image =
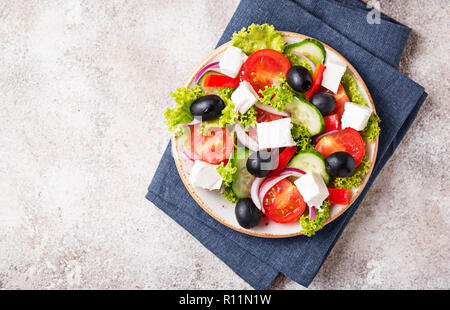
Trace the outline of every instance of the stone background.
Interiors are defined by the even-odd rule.
[[[0,130],[0,289],[114,289],[119,288],[174,289],[247,289],[251,287],[167,216],[143,197],[169,138],[162,116],[163,112],[172,103],[167,93],[183,84],[187,75],[213,49],[239,0],[214,1],[198,0],[62,1],[0,1]],[[447,1],[435,0],[381,0],[381,10],[414,29],[400,67],[401,71],[425,87],[429,95],[416,121],[395,154],[386,166],[311,285],[310,289],[413,289],[450,288],[449,237],[450,212],[449,145],[449,7]],[[273,289],[303,289],[300,285],[282,276],[273,285]]]

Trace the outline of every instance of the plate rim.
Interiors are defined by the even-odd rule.
[[[192,187],[188,179],[188,177],[182,166],[177,147],[177,136],[173,132],[171,136],[172,148],[172,154],[180,177],[184,185],[192,197],[202,209],[220,223],[236,231],[252,236],[266,238],[288,238],[303,235],[300,231],[298,232],[286,234],[277,234],[256,232],[234,226],[228,223],[223,219],[215,214],[198,195]],[[364,81],[359,73],[347,59],[334,49],[321,41],[311,37],[298,33],[283,31],[279,31],[283,37],[289,37],[303,40],[308,38],[316,40],[322,43],[326,49],[328,49],[344,61],[355,79],[358,81],[358,84],[366,94],[371,105],[373,113],[377,115],[373,99]],[[371,166],[369,171],[355,193],[352,196],[351,201],[336,214],[328,218],[324,225],[324,227],[339,217],[350,208],[365,188],[372,173],[377,156],[379,141],[379,137],[377,137],[374,143],[374,147],[371,160]],[[227,47],[231,45],[231,41],[228,41],[211,52],[193,71],[184,85],[184,87],[190,87],[197,73],[207,64],[223,52]]]

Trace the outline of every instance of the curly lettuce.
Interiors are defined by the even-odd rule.
[[[313,235],[323,227],[326,221],[330,215],[330,205],[331,205],[329,201],[324,201],[322,205],[320,210],[316,207],[316,217],[311,222],[309,218],[309,213],[301,216],[299,221],[301,225],[301,233],[309,237]]]
[[[362,136],[366,137],[367,140],[371,142],[375,142],[376,138],[380,135],[381,130],[378,123],[381,121],[378,115],[372,113],[365,128],[362,132]]]
[[[193,116],[190,112],[190,108],[193,102],[199,98],[206,95],[200,86],[196,86],[192,88],[179,88],[173,92],[170,93],[170,96],[173,97],[176,103],[175,107],[173,109],[167,108],[164,114],[165,118],[165,122],[168,126],[170,131],[179,134],[182,130],[182,125],[189,123],[193,120]]]
[[[364,155],[363,159],[354,172],[351,176],[345,177],[339,177],[335,178],[332,182],[332,187],[340,189],[346,189],[355,188],[361,185],[362,182],[369,171],[371,167],[371,163],[368,159],[366,155]]]
[[[285,110],[288,103],[292,102],[293,98],[293,93],[290,91],[288,83],[284,77],[280,77],[277,84],[276,82],[271,86],[259,91],[259,93],[264,97],[260,99],[261,103],[268,105],[276,109],[281,112]]]
[[[243,27],[239,32],[234,32],[231,40],[231,44],[241,49],[245,54],[249,55],[258,50],[263,49],[273,49],[282,52],[286,43],[283,39],[281,33],[275,30],[274,26],[268,24],[258,25],[254,23],[247,28]]]
[[[297,145],[297,151],[303,151],[311,149],[315,149],[311,143],[312,143],[311,135],[307,127],[303,125],[297,125],[295,123],[291,129],[291,133],[293,138]]]
[[[222,184],[227,187],[230,186],[233,181],[234,181],[235,175],[237,171],[237,167],[234,166],[231,160],[229,160],[227,164],[221,163],[216,169],[219,174],[222,178],[223,180]]]
[[[237,121],[246,131],[251,126],[256,126],[257,122],[257,111],[255,107],[256,106],[253,106],[243,114],[238,112]]]

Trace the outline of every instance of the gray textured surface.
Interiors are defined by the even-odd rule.
[[[132,288],[249,289],[248,285],[179,226],[143,197],[169,137],[161,116],[166,107],[171,104],[168,92],[180,86],[191,71],[213,48],[239,1],[170,0],[166,1],[62,1],[43,1],[5,1],[0,3],[0,86],[2,98],[0,113],[0,288]],[[436,0],[380,1],[383,11],[414,29],[399,69],[424,86],[430,94],[415,123],[396,153],[387,165],[310,287],[314,289],[383,288],[450,288],[449,226],[450,222],[449,138],[449,9],[445,1]],[[299,285],[281,276],[272,287],[276,289],[300,289]]]

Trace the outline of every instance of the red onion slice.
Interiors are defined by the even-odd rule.
[[[249,136],[248,135],[244,130],[240,124],[236,124],[235,127],[235,131],[238,139],[244,146],[253,151],[258,151],[259,149],[258,143]]]
[[[313,206],[309,208],[309,217],[310,221],[313,221],[315,219],[316,215],[316,208]]]
[[[295,168],[286,168],[279,174],[282,175],[289,174],[290,176],[301,177],[307,173],[303,171]]]
[[[312,72],[314,72],[316,67],[316,66],[311,59],[306,56],[303,54],[293,51],[292,53],[296,55],[301,57],[302,58],[311,66],[312,70]]]
[[[209,71],[214,71],[218,69],[219,69],[219,63],[218,61],[209,64],[202,68],[195,77],[193,82],[196,83],[197,83],[204,74]]]
[[[188,151],[183,147],[182,150],[184,154],[189,160],[194,161],[195,161],[195,160],[190,152]]]
[[[326,132],[319,135],[315,137],[314,138],[314,144],[317,144],[321,138],[322,138],[328,135],[339,131],[340,130],[333,130]]]
[[[256,105],[255,106],[260,109],[272,114],[288,117],[290,116],[290,113],[289,113],[285,111],[281,111],[281,112],[267,105],[258,102],[254,104]]]
[[[254,203],[258,209],[260,209],[264,214],[264,210],[262,206],[261,201],[258,196],[258,193],[260,186],[264,180],[266,178],[262,178],[256,177],[258,178],[255,178],[252,184],[250,191],[251,198]]]

